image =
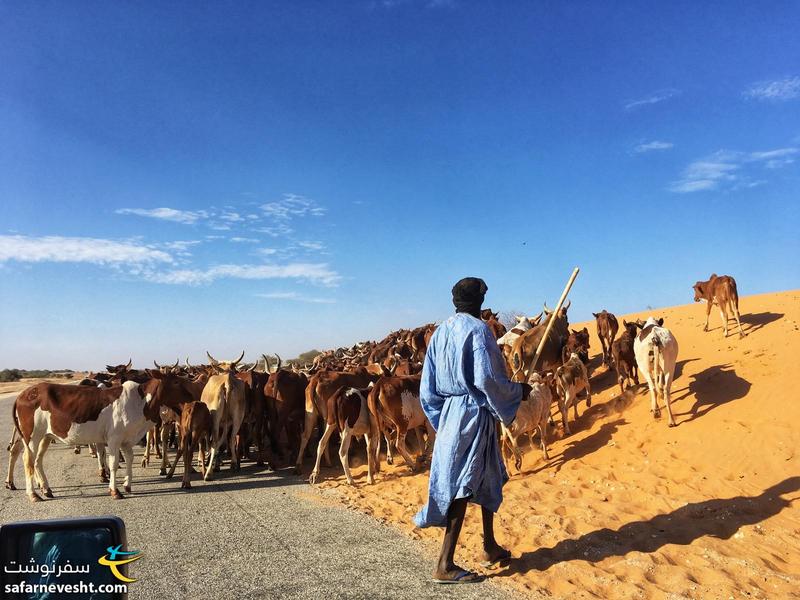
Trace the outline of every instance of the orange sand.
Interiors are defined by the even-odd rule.
[[[741,298],[740,306],[747,338],[723,338],[718,310],[713,310],[708,334],[702,331],[706,307],[695,304],[624,316],[630,318],[662,315],[680,345],[677,377],[672,388],[677,427],[668,429],[665,414],[657,421],[650,416],[646,386],[621,396],[613,375],[599,365],[600,345],[591,322],[593,407],[579,406],[580,416],[571,436],[563,437],[560,422],[550,433],[550,461],[544,462],[538,447],[526,452],[521,474],[511,465],[511,480],[504,489],[505,501],[496,520],[497,539],[511,549],[516,560],[508,568],[493,572],[494,580],[535,597],[568,598],[800,598],[800,290]],[[410,519],[426,499],[427,473],[412,475],[398,457],[393,467],[384,465],[375,486],[366,486],[364,466],[353,469],[356,487],[347,486],[339,469],[324,469],[322,487],[348,505],[397,526],[411,537],[440,544],[441,529],[415,530]],[[481,541],[479,510],[470,507],[456,560],[475,569]],[[353,463],[363,458],[363,445],[356,450]]]

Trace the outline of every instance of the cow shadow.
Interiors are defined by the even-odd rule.
[[[731,538],[741,527],[758,523],[778,514],[800,497],[785,499],[780,496],[800,491],[800,477],[794,475],[768,488],[756,496],[738,496],[730,498],[709,500],[687,504],[671,512],[657,515],[650,520],[629,522],[616,530],[607,528],[599,529],[573,539],[565,539],[551,547],[523,553],[521,557],[512,561],[508,569],[496,575],[502,577],[534,570],[545,571],[556,564],[577,560],[597,563],[614,556],[623,557],[633,551],[652,553],[669,544],[688,545],[702,537],[709,536],[726,540]]]
[[[764,312],[760,313],[753,313],[742,315],[740,315],[740,322],[744,325],[748,325],[748,327],[743,327],[744,334],[748,334],[758,330],[769,324],[781,319],[786,315],[783,313]],[[729,332],[730,330],[730,323],[729,325]]]
[[[608,445],[620,426],[626,424],[626,419],[619,418],[614,421],[606,422],[595,432],[579,440],[570,441],[560,454],[531,472],[532,475],[546,469],[554,468],[556,472],[560,471],[567,462],[580,459]],[[591,418],[585,412],[575,425],[583,418]]]
[[[679,400],[693,394],[696,399],[690,410],[676,415],[691,415],[684,422],[688,422],[705,415],[712,410],[717,407],[746,396],[751,387],[751,383],[745,379],[737,375],[734,369],[729,364],[710,367],[698,373],[692,375],[692,381],[689,382],[686,393],[675,400]]]

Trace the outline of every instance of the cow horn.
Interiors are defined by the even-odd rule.
[[[231,365],[232,366],[236,366],[243,358],[245,354],[245,350],[243,350],[241,354],[237,360],[232,362]]]
[[[257,359],[249,369],[247,369],[247,372],[254,372],[258,364],[258,360]]]
[[[126,370],[130,369],[132,365],[132,358],[129,358],[129,361],[126,366]]]
[[[188,368],[192,368],[192,365],[190,364],[188,356],[187,356],[185,360],[186,367]]]
[[[552,311],[547,305],[546,302],[544,302],[543,309],[545,314],[549,314],[553,312]]]
[[[269,365],[269,360],[266,354],[262,353],[261,357],[263,358],[264,362],[264,370],[267,374],[271,373]]]
[[[212,357],[208,351],[206,351],[206,353],[212,365],[216,365],[220,362],[218,361]]]
[[[566,311],[570,308],[571,304],[571,300],[572,299],[568,300],[566,304],[563,306],[563,310]]]
[[[156,368],[160,370],[162,368],[154,359],[153,362]]]
[[[277,359],[277,365],[275,371],[276,372],[280,370],[282,365],[282,360],[279,355],[278,356],[277,353],[275,355]]]
[[[175,363],[171,368],[173,371],[177,369],[178,367],[179,362],[179,358],[177,358]]]

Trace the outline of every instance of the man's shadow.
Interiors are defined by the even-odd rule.
[[[628,523],[616,530],[604,528],[583,535],[575,539],[566,539],[549,548],[540,548],[534,551],[525,553],[518,559],[512,561],[508,569],[497,575],[502,576],[534,570],[544,571],[561,562],[580,560],[596,563],[613,556],[624,556],[632,551],[651,553],[668,544],[687,545],[705,535],[728,540],[742,527],[760,522],[779,513],[800,497],[785,499],[780,496],[800,490],[800,475],[786,479],[770,487],[757,496],[738,496],[731,498],[709,500],[685,505],[672,512],[658,515],[649,520]]]

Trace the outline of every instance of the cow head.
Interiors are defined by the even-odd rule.
[[[107,372],[114,374],[121,374],[131,369],[132,363],[132,359],[129,359],[129,362],[126,364],[122,364],[114,366],[106,365]]]
[[[243,350],[239,358],[234,361],[217,361],[207,350],[207,355],[210,361],[210,365],[216,373],[222,373],[229,372],[236,373],[237,371],[238,363],[243,359],[245,352]]]
[[[161,407],[165,406],[180,414],[182,405],[193,400],[193,396],[188,386],[188,380],[173,373],[163,373],[159,371],[147,369],[146,373],[151,378],[139,385],[139,393],[145,400],[144,414],[149,420],[157,422]]]
[[[628,322],[623,319],[623,327],[628,334],[631,338],[635,336],[637,332],[638,326],[636,322]]]
[[[694,302],[698,302],[702,300],[706,300],[706,292],[704,288],[707,284],[707,282],[698,282],[693,286],[694,294]]]
[[[655,326],[662,327],[664,322],[664,318],[655,319],[655,318],[651,316],[645,322],[639,319],[635,322],[635,326],[640,329],[644,329],[650,326]]]

